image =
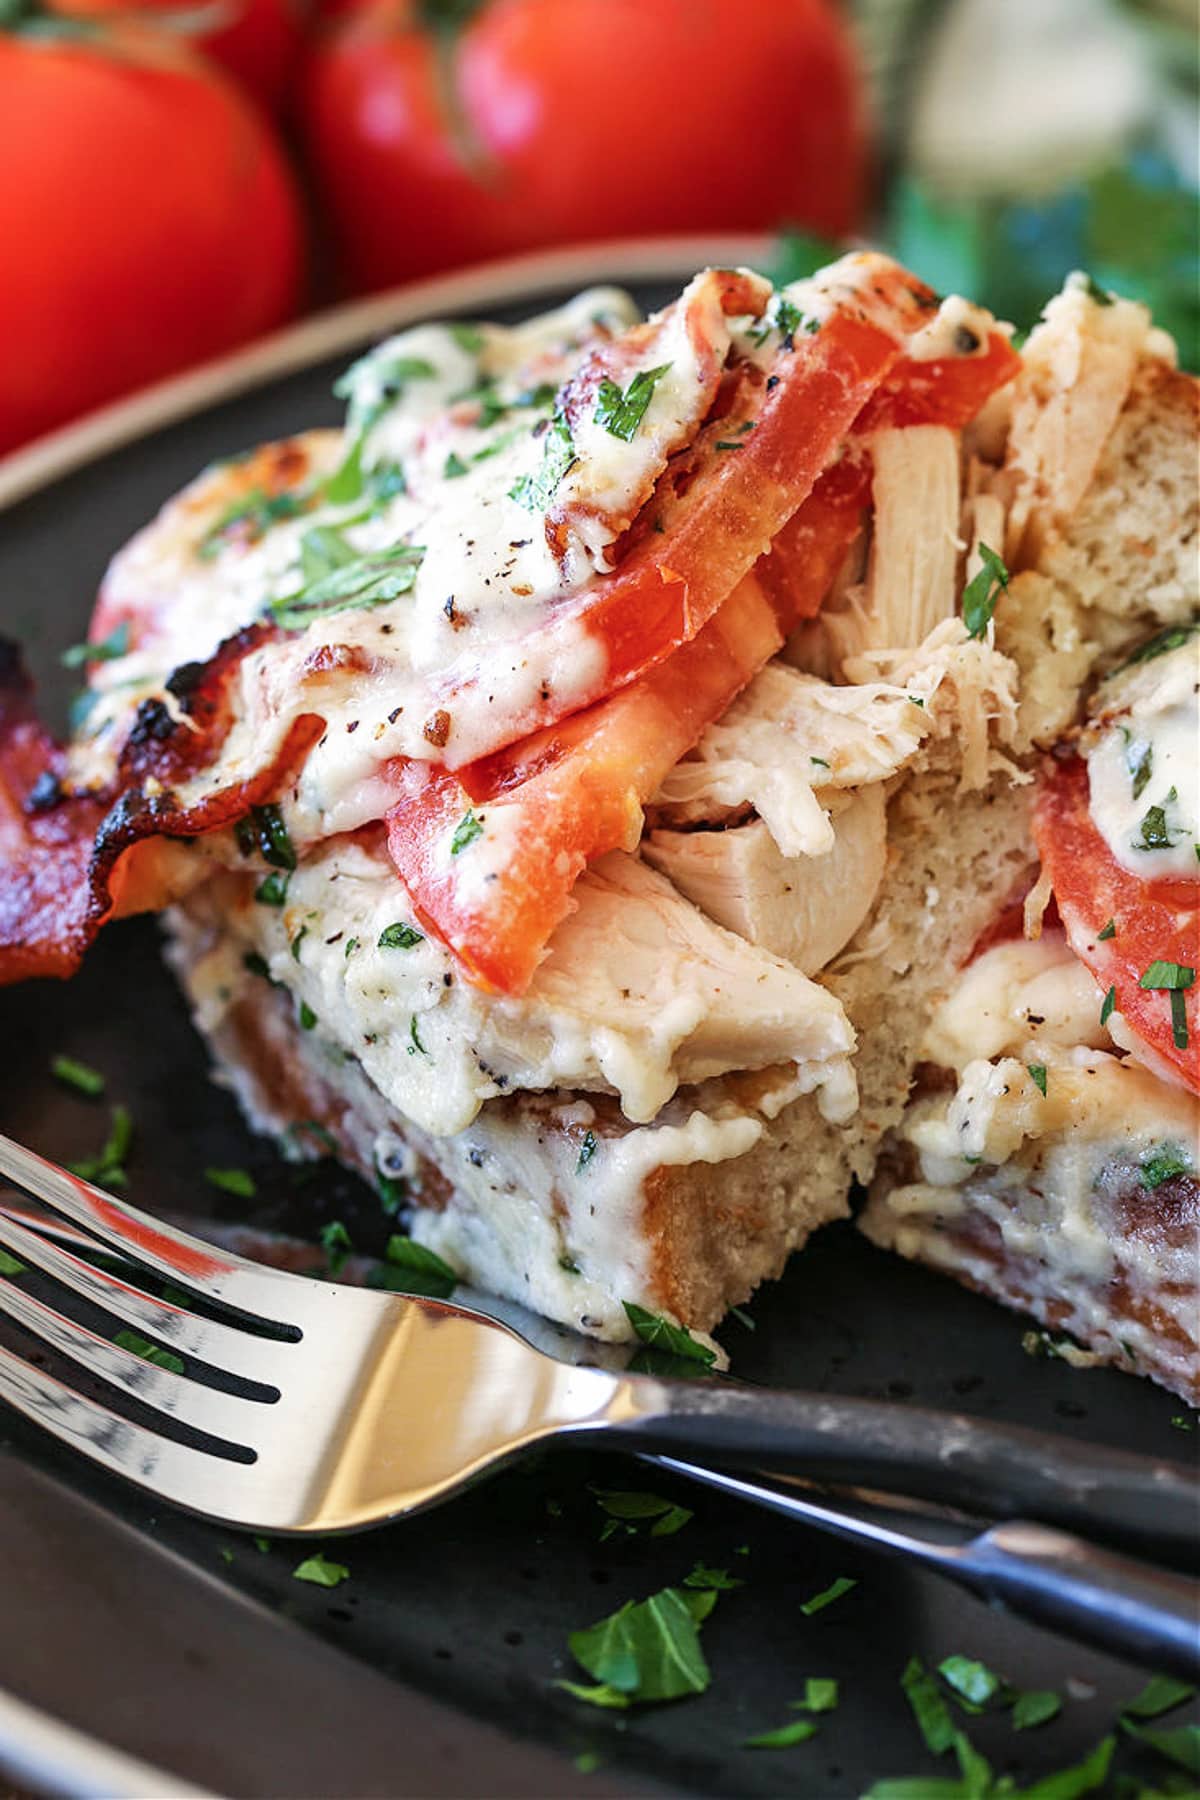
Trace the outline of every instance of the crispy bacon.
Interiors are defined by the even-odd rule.
[[[103,793],[71,792],[65,787],[66,757],[34,715],[32,684],[14,647],[0,640],[0,984],[35,976],[66,977],[74,973],[103,923],[111,916],[162,907],[179,892],[180,868],[162,842],[220,830],[279,793],[324,730],[324,720],[308,713],[295,719],[275,757],[253,775],[186,806],[170,786],[207,765],[219,749],[232,721],[229,681],[241,658],[261,640],[254,627],[223,644],[209,663],[177,669],[168,688],[180,709],[176,717],[161,700],[143,703],[122,753],[117,783]]]

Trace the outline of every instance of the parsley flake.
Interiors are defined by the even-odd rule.
[[[1100,1011],[1099,1022],[1102,1027],[1106,1025],[1116,1006],[1116,986],[1111,984],[1104,997]]]
[[[321,1552],[304,1560],[293,1572],[293,1579],[325,1588],[334,1588],[349,1577],[350,1573],[348,1567],[326,1558]]]
[[[743,1749],[783,1749],[792,1747],[813,1737],[818,1729],[817,1724],[811,1719],[800,1718],[792,1720],[780,1727],[764,1732],[743,1740]]]
[[[423,934],[405,922],[396,922],[384,928],[377,941],[378,947],[384,949],[410,949],[425,941]]]
[[[597,1142],[594,1132],[590,1129],[585,1132],[578,1155],[575,1173],[580,1173],[585,1170],[595,1156],[597,1148]]]
[[[172,1352],[158,1346],[136,1333],[128,1330],[122,1330],[113,1337],[113,1343],[148,1362],[181,1375],[186,1367],[183,1360]]]
[[[1176,795],[1173,788],[1164,804],[1150,806],[1139,822],[1140,838],[1131,839],[1131,848],[1145,852],[1173,848],[1184,834],[1181,828],[1170,826],[1167,817],[1167,806]]]
[[[1139,799],[1151,779],[1153,769],[1153,744],[1145,740],[1133,739],[1126,744],[1124,753],[1126,766],[1131,778],[1133,799]]]
[[[1180,1145],[1168,1144],[1155,1149],[1142,1159],[1139,1165],[1139,1179],[1145,1189],[1152,1191],[1174,1176],[1190,1173],[1193,1165],[1190,1154]]]
[[[1012,1726],[1015,1731],[1031,1729],[1048,1722],[1059,1715],[1062,1709],[1062,1698],[1052,1690],[1034,1690],[1019,1693],[1015,1698],[1012,1711]]]
[[[986,544],[980,543],[978,550],[982,566],[964,588],[961,607],[963,622],[970,636],[976,639],[982,639],[993,616],[996,604],[1001,594],[1009,585],[1009,572],[1000,556]]]
[[[508,497],[531,512],[545,512],[559,485],[576,461],[573,439],[565,417],[559,411],[554,417],[543,439],[542,462],[535,472],[521,476],[509,491]]]
[[[256,1195],[256,1183],[248,1171],[240,1168],[223,1168],[209,1167],[204,1170],[204,1179],[212,1186],[240,1198],[251,1199]]]
[[[256,854],[273,867],[290,872],[296,868],[297,859],[278,806],[273,804],[250,807],[248,813],[235,823],[235,836],[239,849],[244,856]]]
[[[24,1273],[26,1266],[20,1262],[0,1246],[0,1275],[14,1277]]]
[[[1107,941],[1115,937],[1116,931],[1115,921],[1111,916],[1104,926],[1097,935],[1097,941]]]
[[[642,422],[657,384],[670,371],[670,363],[647,370],[637,371],[624,391],[607,376],[599,384],[594,420],[605,427],[611,434],[625,442],[632,441]]]
[[[1028,1064],[1027,1070],[1031,1078],[1043,1096],[1047,1095],[1047,1070],[1044,1064]]]
[[[483,834],[483,823],[475,814],[473,809],[468,808],[467,812],[455,827],[450,844],[450,855],[457,856]]]
[[[271,601],[267,609],[274,621],[286,630],[303,630],[315,619],[345,610],[378,607],[410,592],[425,553],[424,547],[404,543],[354,556],[352,560],[336,566],[294,592]]]
[[[254,891],[254,897],[257,903],[281,909],[286,902],[290,873],[282,871],[274,870],[267,874]]]
[[[407,1050],[410,1055],[419,1054],[426,1056],[430,1055],[420,1038],[417,1016],[414,1012],[410,1017],[410,1024],[409,1031],[410,1043]]]
[[[713,1348],[700,1342],[685,1328],[633,1303],[625,1301],[623,1307],[630,1324],[643,1343],[672,1355],[710,1367],[716,1361],[716,1353]]]
[[[707,1690],[711,1676],[699,1642],[699,1627],[717,1597],[713,1594],[690,1594],[669,1587],[641,1602],[629,1601],[615,1613],[585,1629],[571,1634],[568,1641],[572,1654],[594,1681],[632,1701],[668,1701]],[[613,1704],[608,1698],[592,1703]]]
[[[301,999],[298,1012],[298,1018],[301,1029],[307,1031],[312,1030],[318,1022],[318,1017],[309,1004]]]
[[[343,1221],[335,1219],[327,1222],[319,1231],[319,1240],[326,1253],[327,1267],[331,1276],[336,1277],[340,1273],[353,1249],[352,1241]]]
[[[838,1600],[857,1586],[857,1580],[853,1578],[838,1577],[825,1589],[802,1604],[800,1610],[804,1616],[813,1616]]]
[[[74,645],[63,652],[60,661],[64,667],[73,668],[119,659],[128,653],[130,645],[130,628],[129,619],[121,621],[107,637],[102,640]]]
[[[468,466],[456,452],[452,451],[446,456],[443,468],[443,478],[450,479],[465,476],[468,472]]]
[[[109,1135],[97,1156],[66,1164],[68,1169],[82,1179],[104,1186],[123,1186],[127,1179],[124,1166],[132,1141],[133,1129],[131,1116],[125,1106],[117,1104],[112,1110]]]

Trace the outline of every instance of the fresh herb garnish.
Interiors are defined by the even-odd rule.
[[[1044,1064],[1028,1064],[1027,1070],[1031,1078],[1043,1096],[1047,1095],[1047,1070]]]
[[[584,1133],[576,1164],[576,1174],[580,1173],[587,1168],[596,1153],[597,1147],[597,1142],[594,1132],[589,1129]]]
[[[728,1571],[697,1563],[682,1584],[687,1588],[714,1592],[732,1591],[746,1584],[742,1579],[731,1577]]]
[[[62,1083],[89,1097],[96,1097],[102,1094],[105,1088],[105,1076],[87,1064],[65,1055],[57,1055],[52,1060],[50,1066],[53,1076]]]
[[[1126,1734],[1145,1744],[1165,1758],[1181,1767],[1194,1776],[1200,1777],[1200,1725],[1188,1724],[1166,1730],[1153,1730],[1137,1725],[1127,1716],[1122,1715],[1120,1723]]]
[[[131,1146],[133,1133],[132,1118],[125,1106],[118,1104],[112,1108],[109,1135],[97,1156],[66,1164],[69,1170],[81,1178],[101,1186],[124,1186],[127,1179],[124,1164]]]
[[[832,1678],[806,1678],[804,1699],[791,1704],[812,1713],[822,1713],[835,1710],[839,1702],[839,1685],[837,1680]]]
[[[303,630],[316,618],[351,609],[368,608],[384,605],[411,591],[424,554],[424,546],[401,544],[355,555],[353,560],[338,565],[294,592],[270,602],[267,609],[277,624],[288,630]]]
[[[1001,1691],[1004,1685],[1000,1677],[979,1661],[959,1655],[951,1655],[939,1663],[939,1673],[956,1695],[967,1707],[976,1711]]]
[[[256,1194],[256,1184],[249,1172],[241,1168],[227,1168],[207,1167],[204,1171],[204,1178],[208,1183],[216,1188],[241,1198],[252,1199]]]
[[[692,1511],[656,1494],[640,1491],[604,1490],[593,1487],[591,1491],[601,1507],[608,1516],[600,1540],[605,1541],[624,1525],[629,1533],[635,1532],[637,1521],[654,1521],[650,1528],[650,1535],[658,1537],[671,1536],[683,1528],[694,1516]],[[703,1586],[689,1579],[685,1585]]]
[[[792,1747],[813,1737],[818,1729],[816,1722],[805,1718],[796,1718],[777,1728],[760,1733],[743,1740],[743,1749],[783,1749]]]
[[[128,653],[130,641],[130,622],[126,619],[121,621],[107,637],[97,642],[86,642],[72,646],[63,653],[60,659],[63,666],[72,668],[119,659]]]
[[[385,1259],[391,1265],[419,1273],[425,1276],[435,1277],[450,1289],[457,1285],[458,1277],[455,1270],[434,1251],[405,1235],[393,1234],[389,1237],[385,1250]]]
[[[802,1604],[800,1609],[803,1616],[812,1616],[839,1599],[858,1585],[855,1578],[838,1577],[825,1589]]]
[[[410,1017],[408,1054],[412,1055],[419,1054],[429,1056],[420,1036],[417,1016],[414,1012]]]
[[[367,430],[398,400],[413,381],[434,378],[438,371],[427,359],[399,354],[381,345],[356,360],[335,382],[332,390],[335,396],[347,401],[347,428],[361,433]]]
[[[953,1745],[957,1732],[953,1718],[934,1677],[914,1656],[909,1661],[901,1677],[901,1684],[927,1748],[935,1755],[941,1755]]]
[[[298,1011],[298,1018],[301,1029],[307,1031],[313,1029],[318,1022],[318,1017],[309,1004],[305,1001],[301,1000]]]
[[[1115,920],[1111,917],[1097,935],[1097,941],[1107,941],[1115,937],[1116,931]]]
[[[483,834],[483,824],[476,816],[473,809],[468,808],[467,812],[455,827],[450,844],[450,855],[457,856],[479,837]]]
[[[462,321],[451,321],[447,328],[456,344],[469,354],[477,354],[484,346],[485,341],[484,334],[476,324]]]
[[[327,1222],[318,1233],[319,1240],[326,1253],[327,1268],[331,1276],[336,1277],[340,1273],[353,1249],[352,1241],[343,1222],[335,1219]]]
[[[450,479],[465,476],[468,472],[468,466],[456,452],[452,451],[446,456],[443,468],[443,478]]]
[[[308,934],[308,924],[302,924],[297,934],[290,942],[289,948],[294,961],[299,963],[301,959],[300,955],[302,943]]]
[[[1153,1676],[1136,1696],[1122,1707],[1122,1716],[1144,1719],[1155,1718],[1191,1700],[1196,1695],[1196,1689],[1192,1684],[1183,1682],[1170,1676]]]
[[[26,1265],[21,1263],[0,1246],[0,1275],[11,1277],[17,1276],[25,1272]]]
[[[1143,1187],[1152,1191],[1174,1176],[1190,1173],[1193,1167],[1191,1156],[1181,1146],[1169,1144],[1161,1146],[1142,1158],[1139,1164],[1139,1178]]]
[[[604,377],[600,382],[594,419],[616,437],[626,442],[632,441],[641,424],[657,384],[670,371],[670,363],[635,373],[624,392],[610,377]]]
[[[1131,667],[1157,658],[1183,646],[1200,627],[1200,620],[1186,625],[1166,628],[1153,636],[1140,646],[1104,679],[1109,679]]]
[[[610,1690],[630,1701],[666,1701],[707,1690],[711,1676],[700,1645],[699,1626],[717,1598],[713,1593],[687,1593],[681,1589],[667,1588],[641,1602],[629,1601],[612,1615],[583,1630],[572,1633],[567,1641],[574,1657],[606,1694],[586,1696],[595,1704],[615,1704],[608,1696]]]
[[[273,867],[291,872],[296,868],[297,859],[278,806],[273,804],[250,807],[249,812],[236,822],[234,829],[238,847],[244,856],[256,854]]]
[[[1195,968],[1168,961],[1155,960],[1140,978],[1139,985],[1143,990],[1169,990],[1173,1040],[1176,1048],[1184,1049],[1188,1048],[1189,1036],[1186,1009],[1185,991],[1191,988],[1195,980]]]
[[[290,873],[273,869],[254,890],[254,898],[258,903],[277,908],[283,907],[286,902]]]
[[[407,923],[396,922],[384,928],[377,941],[378,947],[384,949],[410,949],[425,941],[423,934]]]
[[[529,511],[544,513],[560,483],[575,463],[576,457],[570,429],[564,416],[557,412],[544,435],[541,464],[535,472],[521,476],[509,491],[509,497]]]
[[[185,1368],[184,1362],[178,1355],[158,1346],[136,1333],[128,1330],[122,1330],[113,1337],[113,1343],[152,1364],[181,1375]]]
[[[1009,585],[1009,572],[1000,556],[986,544],[981,543],[978,548],[982,566],[966,585],[962,597],[962,618],[969,635],[976,639],[982,639],[992,618],[999,596]]]
[[[1012,1714],[1012,1728],[1019,1731],[1034,1728],[1048,1722],[1059,1715],[1062,1709],[1062,1698],[1052,1690],[1034,1690],[1018,1693],[1013,1703]]]
[[[1153,744],[1145,740],[1133,739],[1126,744],[1124,753],[1126,766],[1131,778],[1133,799],[1139,799],[1150,780],[1153,770]]]
[[[1169,826],[1166,814],[1167,805],[1177,796],[1172,788],[1164,805],[1151,805],[1139,822],[1140,839],[1136,838],[1131,841],[1131,848],[1140,851],[1150,851],[1173,848],[1184,834],[1181,828]]]
[[[1115,985],[1110,985],[1103,999],[1099,1017],[1099,1022],[1102,1027],[1106,1025],[1116,1006],[1116,992]]]
[[[335,1588],[351,1574],[348,1567],[325,1557],[322,1552],[304,1560],[293,1572],[293,1579],[326,1588]]]
[[[1092,301],[1099,306],[1108,307],[1115,303],[1115,295],[1101,287],[1090,273],[1084,273],[1080,284],[1083,290]]]
[[[715,1350],[699,1341],[684,1327],[676,1324],[634,1303],[623,1302],[624,1310],[631,1326],[643,1343],[674,1356],[709,1367],[717,1360]]]
[[[297,517],[313,504],[312,496],[285,491],[270,495],[261,489],[253,489],[229,504],[209,527],[197,544],[195,553],[201,560],[211,560],[217,556],[225,543],[236,537],[252,543],[259,541],[271,527],[279,521]]]

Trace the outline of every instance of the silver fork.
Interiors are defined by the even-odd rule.
[[[0,1209],[0,1242],[19,1262],[32,1265],[185,1362],[182,1374],[111,1342],[9,1281],[0,1281],[0,1310],[70,1360],[151,1411],[153,1426],[132,1420],[0,1346],[0,1398],[101,1465],[165,1500],[212,1519],[256,1531],[330,1534],[404,1516],[450,1496],[486,1472],[551,1439],[596,1443],[662,1459],[681,1473],[885,1549],[906,1550],[977,1592],[1095,1643],[1194,1669],[1197,1584],[1043,1528],[1075,1525],[1171,1559],[1194,1551],[1197,1495],[1186,1468],[948,1413],[824,1395],[762,1390],[723,1380],[686,1381],[567,1365],[538,1351],[509,1326],[458,1305],[306,1280],[212,1248],[0,1137],[0,1174],[85,1232],[82,1241],[126,1259],[207,1303],[222,1315],[215,1319],[149,1293],[130,1275],[110,1273]],[[883,1526],[785,1486],[727,1476],[684,1460],[694,1455],[872,1487],[989,1517],[1038,1519],[1042,1525],[1007,1525],[1011,1540],[957,1533],[975,1554],[935,1557],[929,1544],[954,1542],[936,1531],[903,1544],[905,1517]]]

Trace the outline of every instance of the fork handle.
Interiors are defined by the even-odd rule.
[[[1186,1466],[1095,1446],[1051,1434],[944,1412],[840,1396],[775,1392],[727,1381],[665,1381],[646,1376],[626,1376],[609,1414],[604,1437],[639,1451],[659,1451],[736,1466],[773,1467],[833,1483],[861,1485],[934,1501],[985,1517],[1031,1518],[1142,1549],[1156,1561],[1195,1566],[1200,1509],[1193,1472]]]

